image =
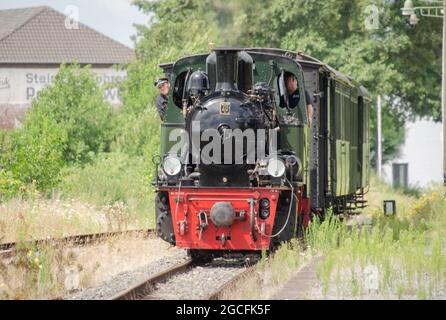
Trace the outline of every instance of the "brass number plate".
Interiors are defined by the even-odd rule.
[[[220,115],[230,115],[231,113],[231,106],[230,102],[222,102],[220,105]]]

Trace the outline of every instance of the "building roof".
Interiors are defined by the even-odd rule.
[[[81,23],[78,24],[78,29],[66,28],[67,16],[49,7],[37,7],[18,9],[0,10],[0,64],[57,64],[77,62],[81,64],[122,64],[131,62],[134,58],[133,50],[120,43]]]

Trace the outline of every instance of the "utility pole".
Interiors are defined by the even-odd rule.
[[[442,52],[442,109],[442,113],[443,117],[442,121],[443,125],[443,182],[446,187],[446,18],[444,12],[446,8],[446,0],[443,0],[443,38],[442,45],[443,43]]]
[[[381,97],[382,96],[378,95],[377,100],[377,170],[378,176],[381,180],[382,176],[382,129],[381,108]]]

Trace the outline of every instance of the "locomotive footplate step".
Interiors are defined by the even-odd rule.
[[[323,257],[320,256],[315,257],[300,269],[295,276],[292,277],[288,282],[273,298],[273,300],[303,300],[308,292],[317,281],[316,270],[317,265],[323,261]]]

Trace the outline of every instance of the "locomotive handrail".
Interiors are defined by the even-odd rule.
[[[254,241],[257,241],[257,236],[255,233],[255,211],[254,207],[255,201],[252,197],[248,200],[250,207],[250,219],[251,235]]]

